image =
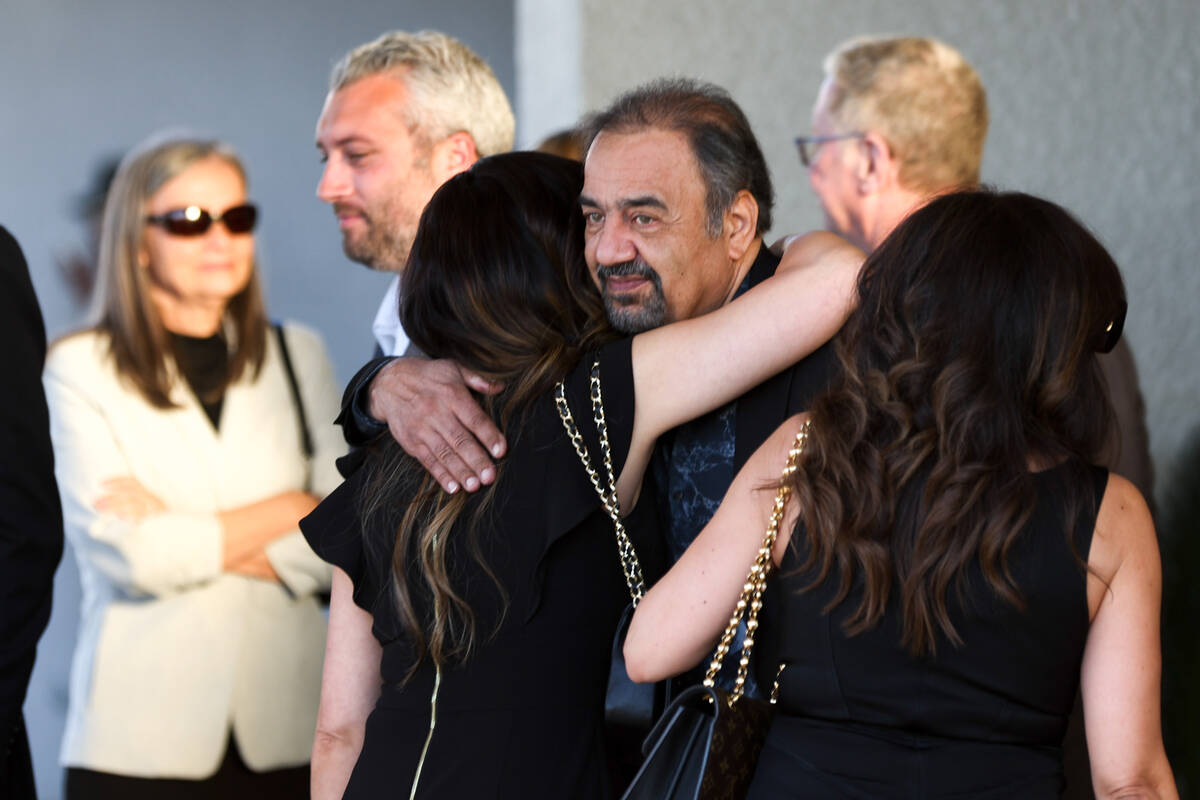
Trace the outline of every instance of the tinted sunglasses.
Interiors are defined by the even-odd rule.
[[[257,219],[257,207],[248,203],[229,208],[219,215],[214,216],[204,209],[194,206],[171,210],[163,214],[146,216],[146,222],[161,227],[169,234],[184,237],[200,236],[206,233],[214,223],[221,222],[230,234],[247,234],[253,230]]]

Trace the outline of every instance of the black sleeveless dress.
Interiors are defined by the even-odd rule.
[[[848,638],[840,626],[861,595],[853,589],[848,601],[826,615],[821,610],[835,593],[836,580],[805,594],[797,592],[811,577],[794,573],[802,560],[793,546],[771,579],[764,608],[756,665],[761,685],[769,686],[780,663],[785,663],[777,713],[756,773],[750,798],[1058,798],[1062,789],[1061,743],[1078,686],[1081,659],[1089,625],[1085,566],[1107,471],[1085,466],[1088,484],[1081,493],[1082,508],[1072,526],[1073,548],[1066,535],[1063,498],[1069,471],[1061,465],[1034,476],[1038,502],[1028,526],[1009,552],[1008,565],[1027,605],[1023,611],[996,597],[977,566],[970,571],[966,601],[951,604],[952,619],[964,643],[958,647],[941,637],[935,657],[913,657],[900,644],[901,622],[897,602],[890,602],[877,628]]]
[[[352,577],[355,603],[373,615],[373,633],[382,646],[382,694],[367,721],[364,745],[346,791],[345,798],[407,797],[424,750],[416,798],[607,798],[609,794],[604,756],[603,709],[612,642],[618,618],[629,600],[611,525],[562,427],[550,393],[539,400],[518,431],[509,431],[510,453],[504,458],[489,527],[479,538],[483,556],[503,588],[504,596],[469,556],[462,538],[451,544],[455,569],[452,580],[477,613],[477,630],[485,635],[499,625],[493,638],[483,638],[466,664],[443,668],[434,705],[435,670],[426,659],[407,683],[402,681],[413,662],[413,651],[399,623],[390,588],[391,530],[363,530],[357,513],[364,469],[350,477],[300,524],[314,551]],[[630,446],[634,409],[630,339],[601,349],[601,377],[614,469],[619,474]],[[649,578],[661,569],[665,549],[659,539],[651,502],[642,502],[625,523]],[[601,464],[588,391],[590,357],[566,378],[567,398],[595,465]],[[418,613],[431,613],[418,594]],[[436,706],[436,721],[430,737],[431,711]]]

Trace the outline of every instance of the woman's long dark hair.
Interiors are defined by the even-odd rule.
[[[399,316],[413,343],[429,357],[453,359],[465,368],[506,386],[500,394],[480,400],[513,444],[520,437],[522,421],[536,399],[551,390],[586,353],[615,338],[606,321],[603,305],[583,257],[583,222],[577,199],[583,183],[580,163],[542,153],[518,152],[485,158],[441,186],[424,211],[403,278]],[[495,494],[503,484],[503,464],[495,483],[475,494],[445,494],[423,468],[389,439],[372,450],[368,463],[371,474],[363,500],[366,531],[381,523],[397,531],[390,553],[395,602],[416,654],[413,669],[427,656],[436,664],[467,658],[476,642],[476,615],[451,578],[457,571],[448,550],[456,535],[504,596],[504,589],[483,559],[478,542]],[[424,598],[432,612],[428,620],[419,611],[418,597]]]
[[[1061,206],[1028,195],[981,190],[942,196],[910,215],[866,261],[858,284],[858,307],[838,338],[843,378],[812,407],[812,429],[804,461],[794,480],[802,523],[795,539],[808,550],[800,570],[817,570],[809,589],[836,575],[838,590],[827,611],[844,601],[859,578],[864,590],[845,627],[850,635],[877,625],[894,590],[902,616],[903,644],[913,653],[934,653],[939,633],[955,644],[961,643],[947,604],[951,591],[961,600],[965,569],[976,558],[988,583],[999,596],[1021,608],[1023,599],[1007,567],[1007,556],[1036,505],[1030,464],[1065,466],[1070,487],[1086,487],[1085,465],[1096,460],[1111,417],[1094,352],[1112,347],[1124,318],[1125,294],[1118,268],[1101,244]],[[1066,503],[1070,520],[1083,501],[1078,490]]]

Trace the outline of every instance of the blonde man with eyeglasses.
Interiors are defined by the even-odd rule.
[[[813,114],[812,135],[798,140],[802,160],[808,165],[811,183],[822,204],[828,226],[868,251],[874,249],[908,213],[938,193],[978,183],[988,119],[986,93],[975,70],[955,49],[932,38],[857,38],[838,47],[825,60],[825,76]]]

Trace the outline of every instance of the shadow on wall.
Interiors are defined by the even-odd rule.
[[[1160,541],[1163,569],[1163,716],[1164,740],[1181,798],[1200,796],[1200,643],[1195,625],[1200,616],[1200,592],[1196,589],[1194,579],[1200,572],[1200,428],[1194,428],[1189,435],[1174,473],[1175,478],[1162,495]]]

